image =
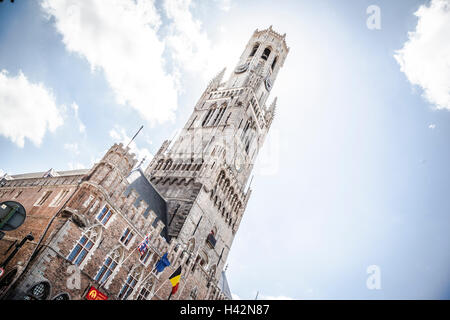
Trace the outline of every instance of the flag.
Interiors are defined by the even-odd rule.
[[[181,276],[181,264],[176,271],[169,277],[169,279],[172,285],[172,290],[171,295],[175,294],[177,292],[179,283]]]
[[[171,264],[167,257],[168,255],[168,253],[165,253],[158,262],[157,262],[155,267],[158,273],[163,271],[165,268]]]
[[[143,241],[139,244],[138,249],[141,255],[141,256],[145,254],[146,253],[149,246],[149,235],[147,235]]]

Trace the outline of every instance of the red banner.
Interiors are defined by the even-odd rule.
[[[91,287],[89,291],[86,296],[86,299],[89,300],[107,300],[108,298],[107,296],[96,289],[97,288]]]

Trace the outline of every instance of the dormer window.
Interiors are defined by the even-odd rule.
[[[271,50],[268,48],[266,48],[263,53],[261,57],[263,59],[267,61],[267,60],[271,53]]]

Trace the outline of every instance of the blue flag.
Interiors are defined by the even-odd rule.
[[[165,253],[161,258],[156,264],[156,266],[155,266],[158,273],[163,271],[167,266],[170,266],[170,262],[167,257],[168,255],[168,253]]]

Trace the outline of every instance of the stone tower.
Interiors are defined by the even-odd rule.
[[[145,171],[145,174],[168,203],[167,224],[168,236],[176,239],[183,250],[181,254],[185,257],[182,262],[193,272],[198,265],[205,267],[209,281],[217,280],[218,275],[223,268],[251,192],[247,185],[256,158],[270,127],[275,114],[276,98],[267,107],[266,103],[273,85],[289,51],[285,41],[285,37],[270,28],[254,31],[229,79],[223,83],[225,69],[212,79],[195,106],[190,117],[176,138],[171,141],[165,141]]]

